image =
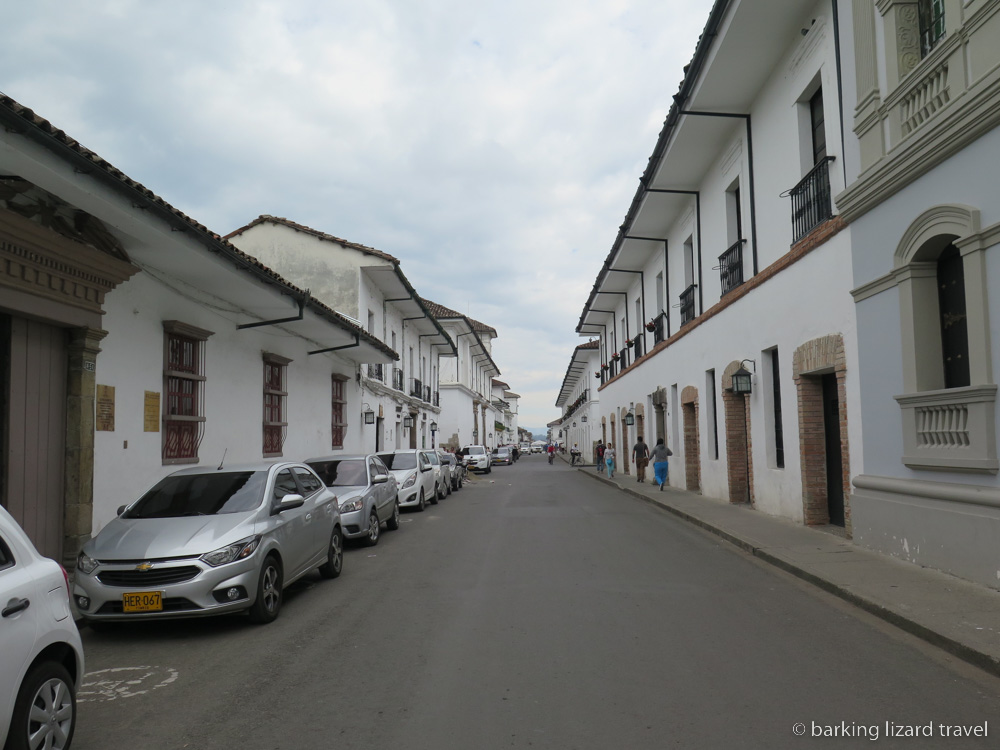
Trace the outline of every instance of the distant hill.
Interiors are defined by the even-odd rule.
[[[539,440],[545,440],[547,437],[547,428],[538,428],[524,427],[522,428],[532,433],[532,439],[536,441]]]

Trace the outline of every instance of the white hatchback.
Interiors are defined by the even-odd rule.
[[[6,510],[0,508],[0,645],[0,746],[66,749],[71,745],[76,723],[76,691],[84,672],[84,658],[80,635],[71,613],[67,572],[57,563],[39,554],[27,536]]]

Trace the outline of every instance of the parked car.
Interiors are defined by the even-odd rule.
[[[421,512],[425,509],[427,502],[434,504],[438,502],[436,486],[436,478],[433,465],[423,451],[412,449],[399,449],[393,452],[377,453],[378,457],[386,466],[396,479],[398,486],[399,504],[401,508],[414,507]]]
[[[308,459],[305,463],[317,473],[327,487],[336,493],[341,517],[341,523],[346,539],[363,539],[366,546],[373,546],[378,543],[383,522],[390,531],[399,529],[399,510],[398,491],[396,479],[382,461],[374,454],[349,456],[331,456]]]
[[[450,495],[454,489],[454,484],[452,476],[453,472],[452,466],[448,459],[448,454],[442,450],[438,449],[435,452],[440,468],[440,481],[444,486],[446,490],[446,494]]]
[[[451,487],[454,492],[461,489],[464,483],[466,469],[459,457],[452,453],[442,452],[441,456],[442,460],[442,467],[446,464],[450,467],[450,473]]]
[[[531,448],[530,444],[524,443],[519,446],[519,451],[522,455],[526,455],[532,452],[532,448]]]
[[[513,462],[513,455],[509,447],[500,447],[493,450],[492,463],[499,465],[511,465]]]
[[[74,594],[78,610],[91,623],[122,620],[198,616],[247,610],[253,622],[270,623],[280,614],[283,588],[317,567],[324,578],[338,578],[343,566],[343,535],[337,497],[306,464],[281,462],[219,468],[205,466],[185,469],[164,477],[132,504],[119,508],[119,515],[84,546],[78,557]]]
[[[446,476],[441,463],[440,457],[437,450],[427,450],[423,452],[433,468],[435,478],[436,498],[441,500],[450,493],[450,477]]]
[[[56,562],[40,555],[24,532],[6,510],[0,506],[0,605],[3,609],[0,627],[0,748],[70,748],[76,725],[76,694],[84,673],[84,656],[80,635],[71,615],[69,583],[66,571]]]
[[[483,445],[470,445],[463,448],[463,459],[467,469],[474,471],[480,471],[484,473],[491,473],[491,455]]]

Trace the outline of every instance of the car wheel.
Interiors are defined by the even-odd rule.
[[[342,571],[343,561],[343,542],[341,529],[337,527],[332,532],[327,561],[323,565],[319,566],[318,570],[321,576],[327,579],[338,578]]]
[[[400,526],[400,511],[398,497],[394,501],[393,512],[391,516],[387,521],[387,530],[398,530]]]
[[[437,505],[439,500],[440,494],[439,488],[437,484],[435,484],[433,493],[429,501],[433,505]]]
[[[460,489],[463,487],[464,479],[461,475],[458,480],[458,489]]]
[[[368,523],[368,532],[365,538],[365,545],[370,547],[377,545],[380,535],[381,526],[376,509],[373,507],[371,510]]]
[[[260,624],[265,624],[274,621],[279,614],[282,602],[282,571],[280,563],[274,555],[269,555],[265,560],[262,566],[258,583],[256,599],[249,612],[251,621]]]
[[[62,750],[70,746],[74,734],[76,719],[76,697],[72,679],[65,667],[57,662],[44,662],[35,666],[27,675],[19,690],[12,713],[6,748],[10,750],[23,750],[40,747]]]
[[[419,499],[417,509],[418,512],[424,512],[426,505],[424,491],[421,487],[419,494]]]
[[[485,470],[486,475],[487,474],[490,474],[492,470],[492,465]]]

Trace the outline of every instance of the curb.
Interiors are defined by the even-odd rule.
[[[617,483],[594,472],[583,472],[598,481],[611,486],[667,512],[720,538],[754,557],[821,589],[954,656],[995,676],[1000,677],[1000,661],[991,655],[968,646],[961,642],[937,632],[878,603],[848,590],[710,523],[677,508]]]

